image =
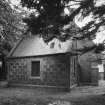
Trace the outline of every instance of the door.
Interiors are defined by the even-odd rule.
[[[78,84],[78,80],[77,67],[77,56],[74,56],[70,58],[70,88],[74,87],[75,86]]]
[[[6,80],[7,78],[6,79],[7,75],[7,71],[6,71],[4,59],[0,59],[0,82],[2,80]]]

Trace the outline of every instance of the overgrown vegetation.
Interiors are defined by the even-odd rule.
[[[1,51],[6,48],[9,52],[13,44],[18,38],[19,37],[23,36],[24,30],[26,30],[27,29],[27,32],[30,32],[35,35],[40,34],[43,38],[45,42],[49,42],[50,41],[54,38],[57,38],[62,41],[65,41],[71,37],[77,39],[82,40],[86,38],[90,39],[88,40],[92,40],[96,37],[96,33],[100,31],[100,29],[101,27],[104,31],[105,23],[105,3],[101,4],[102,5],[97,5],[99,0],[20,0],[21,2],[22,7],[25,7],[29,10],[27,11],[35,10],[29,14],[25,10],[25,14],[21,11],[23,10],[18,10],[22,12],[17,12],[15,9],[11,9],[10,2],[5,2],[8,1],[12,1],[10,0],[0,0],[0,12],[1,10],[0,19],[0,45]],[[77,18],[80,14],[79,20],[83,20],[86,17],[91,15],[92,19],[80,29],[75,23],[75,18]],[[101,49],[96,49],[100,51],[95,51],[98,52],[99,52],[103,50],[104,50],[104,47],[102,43]],[[22,23],[26,23],[28,27],[28,30],[26,27],[24,29],[25,24]],[[67,14],[65,11],[66,8],[69,12]],[[72,8],[72,6],[76,6],[76,8]],[[16,10],[17,8],[19,7],[15,5]],[[96,47],[99,46],[101,45],[96,45]],[[104,0],[102,0],[103,3]],[[24,19],[23,16],[24,14],[25,16],[24,15]],[[23,22],[22,22],[22,18],[23,20]]]
[[[72,37],[78,39],[78,38],[82,40],[86,38],[90,39],[88,40],[92,40],[96,37],[96,33],[100,31],[100,27],[104,29],[105,23],[105,3],[102,4],[97,6],[97,2],[100,2],[97,0],[51,0],[53,1],[49,0],[21,0],[21,3],[23,7],[27,7],[29,9],[35,9],[35,12],[31,13],[30,16],[24,18],[23,20],[28,26],[28,30],[26,31],[30,31],[35,35],[40,34],[46,42],[52,41],[51,40],[55,37],[62,41],[64,41]],[[92,19],[80,29],[75,23],[75,18],[78,18],[76,17],[80,15],[79,19],[82,20],[86,17],[91,15]],[[98,53],[103,50],[104,50],[104,46],[101,42],[101,44],[95,46],[97,47],[95,52]],[[66,8],[69,12],[68,14],[64,13]],[[83,49],[83,50],[88,51],[88,47],[87,49]],[[76,6],[76,8],[72,8],[72,6]],[[93,45],[92,47],[94,48]],[[101,45],[101,48],[98,47],[100,47]]]
[[[0,0],[0,53],[7,54],[11,49],[20,36],[23,34],[24,30],[24,25],[22,23],[22,19],[21,15],[11,8],[11,7],[8,2],[5,1],[7,0]]]
[[[101,27],[105,25],[105,21],[104,17],[105,11],[105,4],[104,4],[97,6],[96,4],[98,0],[51,0],[21,0],[22,5],[24,8],[24,6],[30,9],[33,8],[37,11],[36,12],[31,14],[30,16],[24,19],[24,23],[25,21],[29,27],[29,31],[30,31],[35,34],[40,33],[41,33],[43,37],[43,35],[50,38],[51,39],[54,37],[61,37],[65,38],[68,36],[78,35],[76,34],[79,32],[81,32],[83,36],[82,38],[87,38],[85,37],[92,39],[95,37],[96,33],[99,29]],[[74,19],[78,14],[81,14],[80,19],[84,18],[91,14],[93,18],[93,19],[89,22],[83,27],[81,29],[76,27],[72,23]],[[69,10],[69,14],[65,14],[64,10],[65,8]],[[64,27],[65,25],[70,25],[65,29]],[[72,8],[72,6],[74,6],[77,5],[77,8]],[[73,2],[73,4],[70,3]]]

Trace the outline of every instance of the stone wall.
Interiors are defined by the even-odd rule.
[[[58,54],[60,55],[56,54],[58,55],[50,55],[39,57],[32,57],[16,58],[11,58],[7,60],[8,79],[9,83],[22,83],[27,84],[44,85],[51,86],[62,87],[66,87],[64,88],[70,87],[70,59],[69,55],[63,54]],[[39,78],[35,78],[31,77],[31,62],[34,61],[40,61],[40,76]]]

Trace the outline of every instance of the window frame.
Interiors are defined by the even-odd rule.
[[[33,60],[29,63],[31,64],[30,77],[32,79],[40,79],[40,68],[42,67],[39,67],[39,72],[39,76],[33,76],[31,75],[32,71],[32,62],[39,62],[39,66],[41,65],[40,60]]]

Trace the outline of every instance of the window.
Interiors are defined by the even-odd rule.
[[[33,77],[40,76],[40,61],[32,61],[31,68],[32,66],[31,71],[31,76]]]

